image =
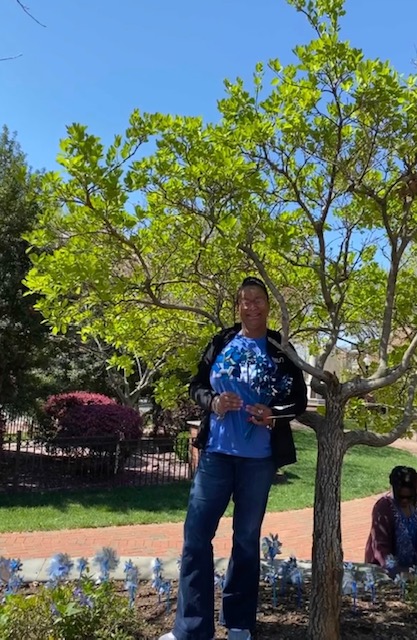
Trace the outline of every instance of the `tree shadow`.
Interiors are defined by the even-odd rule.
[[[186,481],[191,478],[191,467],[186,456],[180,459],[174,450],[173,443],[160,442],[156,443],[142,442],[133,452],[123,448],[127,441],[122,441],[119,446],[112,444],[98,447],[96,442],[93,449],[90,445],[65,447],[37,443],[32,441],[24,441],[18,444],[10,441],[7,448],[3,448],[0,457],[0,492],[19,494],[23,492],[47,492],[53,494],[60,491],[71,492],[87,492],[91,490],[113,490],[124,487],[153,487]]]
[[[104,513],[110,513],[127,514],[132,511],[139,510],[156,514],[160,512],[168,512],[174,516],[174,511],[179,511],[179,519],[183,519],[183,513],[187,505],[190,483],[186,481],[179,481],[172,484],[136,487],[137,486],[86,487],[81,490],[68,490],[64,492],[60,490],[52,490],[41,492],[0,493],[0,507],[26,507],[30,508],[43,507],[52,507],[60,512],[67,512],[76,504],[85,509],[96,509]]]
[[[283,470],[282,471],[278,471],[273,480],[272,484],[275,485],[288,484],[292,484],[295,480],[299,480],[300,476],[296,473],[291,471]]]

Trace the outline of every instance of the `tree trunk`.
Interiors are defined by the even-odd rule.
[[[318,454],[315,487],[314,522],[312,560],[312,580],[308,636],[309,640],[340,640],[341,593],[343,570],[343,557],[341,543],[340,499],[342,467],[344,452],[343,415],[343,404],[338,394],[334,397],[330,390],[326,400],[326,418],[322,428],[317,430]]]

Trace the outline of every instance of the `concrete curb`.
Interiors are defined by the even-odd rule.
[[[27,583],[38,582],[46,582],[49,578],[48,573],[51,557],[47,558],[38,558],[22,561],[22,568],[21,573],[23,577],[23,582]],[[152,563],[156,557],[136,557],[120,556],[120,561],[115,571],[111,572],[111,578],[117,580],[125,580],[124,570],[125,562],[130,560],[138,567],[139,571],[140,580],[148,580],[152,578]],[[163,574],[166,579],[178,579],[178,558],[160,558],[163,563]],[[362,563],[352,563],[361,574],[372,569],[378,580],[390,580],[385,572],[380,568],[374,565],[369,565]],[[215,572],[222,574],[227,570],[228,558],[215,558]],[[297,560],[297,564],[307,578],[311,576],[311,562]],[[72,557],[74,564],[69,576],[70,581],[78,578],[78,573],[75,567],[78,558]],[[88,558],[91,573],[90,574],[93,579],[98,578],[98,572],[94,571],[93,557]],[[261,563],[262,570],[267,570],[270,564],[262,558]],[[274,560],[274,566],[277,570],[284,560],[282,559]]]

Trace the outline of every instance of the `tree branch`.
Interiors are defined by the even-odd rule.
[[[361,396],[381,388],[392,385],[400,379],[410,368],[412,361],[417,349],[417,332],[404,354],[400,364],[382,374],[379,369],[372,375],[368,379],[364,380],[360,378],[347,382],[343,384],[343,391],[342,395],[344,400],[360,395]]]
[[[414,375],[408,389],[407,400],[402,419],[396,427],[386,434],[378,434],[369,431],[359,430],[349,431],[344,434],[345,450],[355,445],[362,444],[374,447],[382,447],[392,443],[405,433],[416,418],[416,412],[413,405],[417,386],[417,375]]]
[[[40,22],[29,10],[29,8],[22,3],[21,0],[16,0],[17,3],[27,16],[28,16],[41,27],[46,28],[46,25]]]
[[[13,56],[11,56],[0,58],[0,62],[12,60],[22,57],[22,55],[21,53]]]
[[[324,398],[326,398],[327,392],[327,387],[324,383],[313,376],[311,379],[310,384],[311,389],[316,393],[320,395]]]
[[[327,359],[330,355],[336,345],[339,338],[339,330],[337,327],[333,326],[330,331],[330,334],[328,339],[321,354],[320,355],[317,360],[318,366],[321,369],[323,369],[325,365]]]
[[[203,317],[211,321],[216,327],[223,328],[223,324],[214,316],[200,307],[164,302],[156,297],[154,292],[145,291],[149,294],[151,299],[147,300],[141,299],[124,299],[123,302],[126,303],[130,302],[132,303],[141,304],[145,306],[154,306],[162,309],[166,309],[191,313],[191,314]]]
[[[246,245],[241,243],[237,246],[241,251],[251,258],[268,287],[280,306],[282,325],[281,343],[280,347],[283,353],[287,355],[294,364],[314,377],[326,383],[331,379],[332,375],[328,372],[313,366],[298,356],[298,355],[289,345],[289,314],[287,305],[285,299],[270,277],[262,261],[254,250]]]
[[[391,260],[387,284],[386,296],[386,300],[383,318],[382,328],[379,346],[379,365],[376,374],[381,375],[386,371],[389,345],[391,333],[396,287],[399,268],[399,261],[396,249],[393,245],[391,248]]]
[[[316,433],[323,428],[325,421],[324,417],[315,411],[305,411],[304,413],[297,417],[297,421],[306,426],[313,429]]]

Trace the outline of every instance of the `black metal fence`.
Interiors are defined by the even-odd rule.
[[[23,439],[28,438],[32,438],[34,433],[37,426],[37,422],[35,418],[31,415],[27,414],[20,414],[14,415],[5,413],[5,429],[6,435],[17,435],[18,432],[20,432]]]
[[[89,487],[134,486],[157,485],[187,480],[192,477],[198,457],[197,451],[191,444],[191,436],[183,438],[180,442],[174,438],[143,438],[138,441],[99,438],[78,440],[62,438],[54,442],[40,442],[27,437],[28,431],[6,432],[0,456],[0,492],[6,492],[75,489]]]

